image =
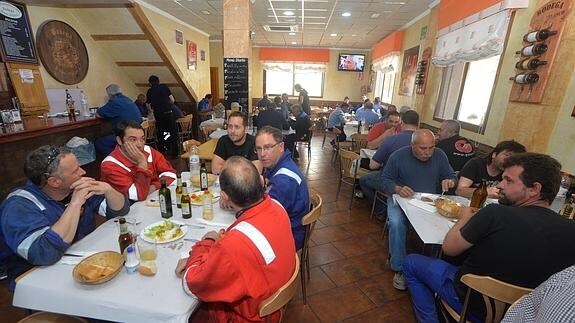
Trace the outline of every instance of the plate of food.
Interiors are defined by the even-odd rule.
[[[437,198],[435,201],[435,205],[438,213],[446,217],[451,218],[456,218],[459,213],[462,205],[450,199],[441,197],[442,198]]]
[[[91,256],[87,257],[75,266],[72,273],[74,280],[80,283],[92,285],[101,284],[114,278],[120,271],[123,266],[124,260],[123,256],[119,253],[114,251],[105,251],[96,253]]]
[[[191,204],[201,206],[203,202],[203,199],[206,194],[205,192],[201,191],[197,191],[190,194],[190,198]],[[220,194],[209,190],[207,194],[212,200],[212,204],[213,203],[219,200],[220,196]]]
[[[148,242],[164,243],[168,243],[179,239],[185,236],[188,230],[188,228],[185,224],[178,221],[170,220],[165,220],[153,223],[144,228],[140,234],[140,237],[144,240]]]

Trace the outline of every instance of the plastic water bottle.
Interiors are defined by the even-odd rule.
[[[126,258],[125,267],[128,274],[132,274],[136,272],[139,264],[139,262],[137,258],[135,252],[134,247],[135,246],[131,245],[126,248]]]
[[[197,146],[193,145],[190,149],[189,154],[190,152],[189,163],[190,175],[191,177],[195,177],[199,179],[200,173],[200,165],[199,150]]]
[[[88,100],[83,90],[81,90],[80,93],[80,103],[83,114],[86,117],[90,116],[88,105]]]

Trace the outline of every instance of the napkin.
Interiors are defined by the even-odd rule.
[[[64,255],[57,263],[60,264],[75,265],[81,262],[85,258],[94,254],[98,252],[94,251],[67,251]]]
[[[436,212],[436,207],[432,206],[427,203],[417,199],[410,199],[409,202],[412,205],[429,212],[432,213]]]
[[[197,221],[202,224],[209,226],[217,227],[221,227],[226,228],[230,226],[227,224],[210,221],[209,221],[202,219],[198,219]]]

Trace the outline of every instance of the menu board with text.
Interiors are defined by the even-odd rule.
[[[9,1],[0,1],[0,43],[2,48],[2,52],[4,60],[9,62],[38,63],[37,56],[35,48],[31,29],[27,12],[25,6],[21,4]]]
[[[242,111],[248,111],[248,105],[249,85],[248,72],[249,70],[247,58],[224,58],[223,69],[224,67],[224,97],[226,108],[230,108],[232,102],[238,102],[242,107]]]

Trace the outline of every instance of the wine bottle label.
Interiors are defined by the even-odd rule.
[[[531,46],[526,47],[522,50],[522,54],[525,56],[533,56],[534,54],[534,47],[533,45]]]
[[[159,198],[160,204],[160,208],[162,213],[166,213],[167,211],[166,204],[166,200],[164,196],[160,195]]]
[[[515,81],[518,83],[526,83],[526,74],[521,74],[516,76]]]
[[[187,203],[183,203],[182,206],[182,214],[185,215],[189,215],[190,213],[190,205]]]
[[[532,43],[537,41],[537,32],[531,32],[525,36],[525,40],[528,42]]]

